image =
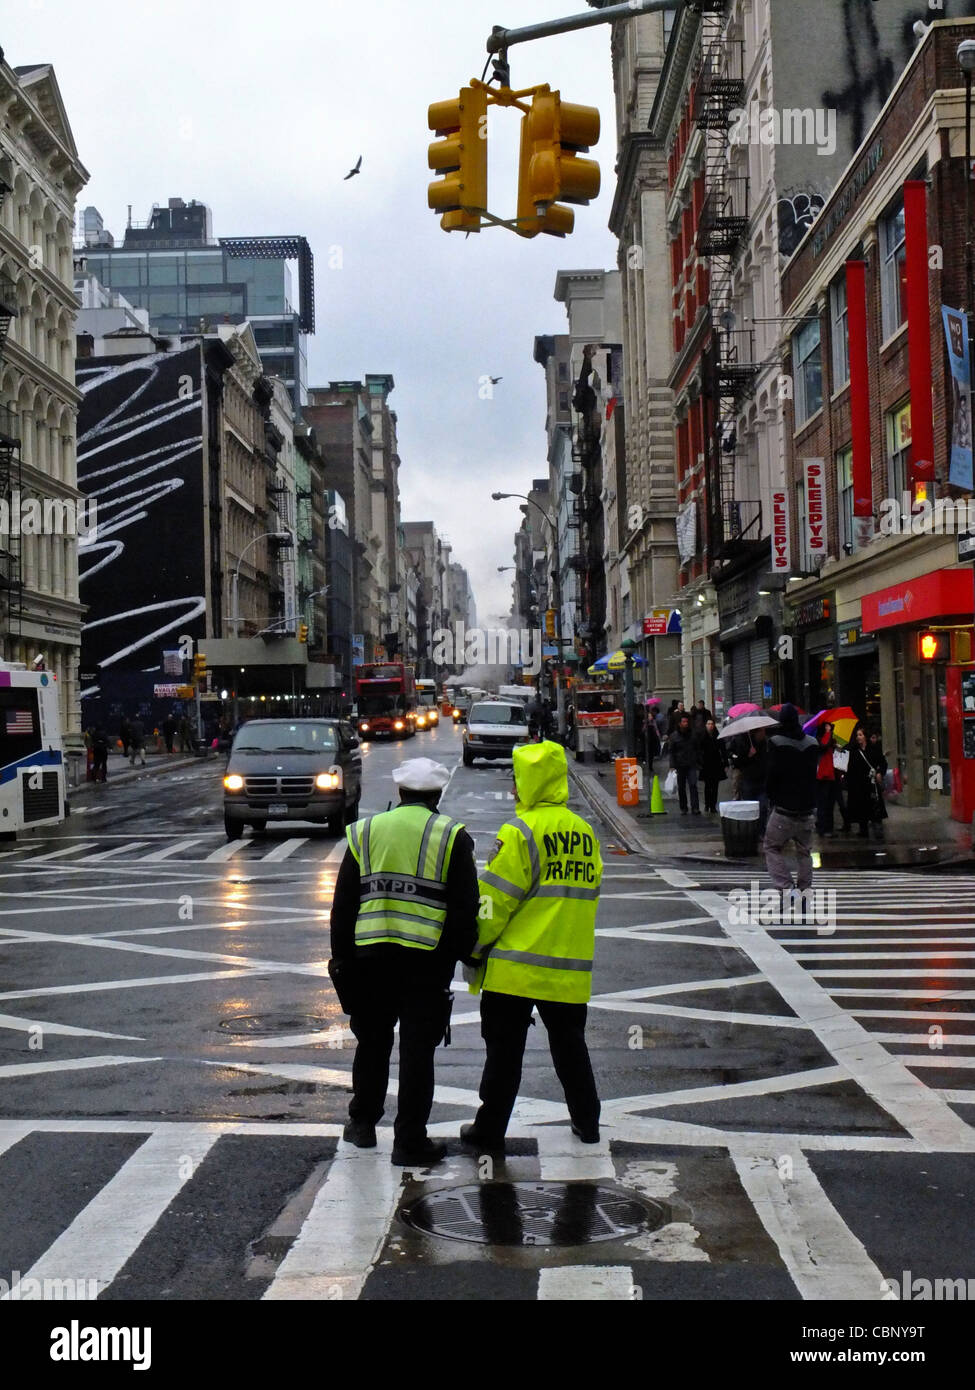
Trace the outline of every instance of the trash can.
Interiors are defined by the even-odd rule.
[[[719,803],[719,811],[726,857],[738,858],[756,855],[758,851],[760,808],[760,803],[756,801],[739,800]]]

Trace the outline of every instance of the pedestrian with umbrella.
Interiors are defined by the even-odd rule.
[[[736,771],[735,799],[758,801],[760,808],[759,833],[764,833],[768,812],[766,788],[768,748],[766,731],[779,723],[769,715],[756,709],[755,713],[747,713],[729,720],[717,736],[723,741],[729,739],[729,763]]]
[[[727,755],[726,746],[720,741],[718,729],[713,718],[708,718],[705,725],[703,743],[701,753],[701,770],[704,782],[705,802],[705,814],[713,814],[717,812],[718,785],[727,775]]]
[[[812,885],[812,866],[811,849],[816,801],[816,774],[820,753],[818,741],[803,730],[795,707],[787,704],[781,708],[778,731],[769,740],[767,790],[771,809],[765,834],[766,866],[774,886],[785,895],[795,889],[804,894]],[[783,851],[794,843],[797,862],[795,884],[792,877],[792,868]]]
[[[859,822],[859,837],[866,839],[869,835],[880,842],[884,839],[883,821],[887,818],[882,785],[888,767],[880,743],[871,744],[863,724],[858,724],[851,745],[847,776],[848,812],[850,820]]]

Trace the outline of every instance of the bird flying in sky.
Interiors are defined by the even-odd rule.
[[[362,156],[360,155],[356,164],[345,177],[343,181],[350,179],[360,172],[362,163]]]

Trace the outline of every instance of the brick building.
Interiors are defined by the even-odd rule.
[[[795,642],[784,684],[810,710],[830,702],[849,703],[881,731],[888,760],[901,771],[907,804],[940,806],[967,823],[975,809],[975,724],[963,718],[962,686],[975,693],[975,670],[948,660],[921,661],[917,634],[929,626],[971,630],[973,611],[971,563],[960,563],[956,508],[944,506],[971,496],[972,472],[952,463],[952,382],[941,307],[969,308],[965,271],[965,91],[956,53],[960,40],[975,37],[975,21],[940,21],[933,24],[819,215],[784,271],[782,298],[790,336],[782,338],[787,427],[787,498],[790,510],[792,575],[786,594],[785,623]],[[924,507],[934,510],[932,522],[924,526]]]

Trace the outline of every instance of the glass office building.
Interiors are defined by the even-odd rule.
[[[128,227],[121,248],[90,244],[86,250],[87,268],[103,285],[123,295],[133,306],[148,310],[151,328],[161,334],[184,334],[213,330],[220,322],[250,321],[266,375],[280,377],[287,385],[297,413],[307,401],[307,335],[314,331],[313,259],[307,241],[303,237],[209,239],[209,211],[201,204],[183,205],[173,199],[169,208],[156,208],[147,227]],[[290,262],[298,263],[299,294],[296,306]]]

